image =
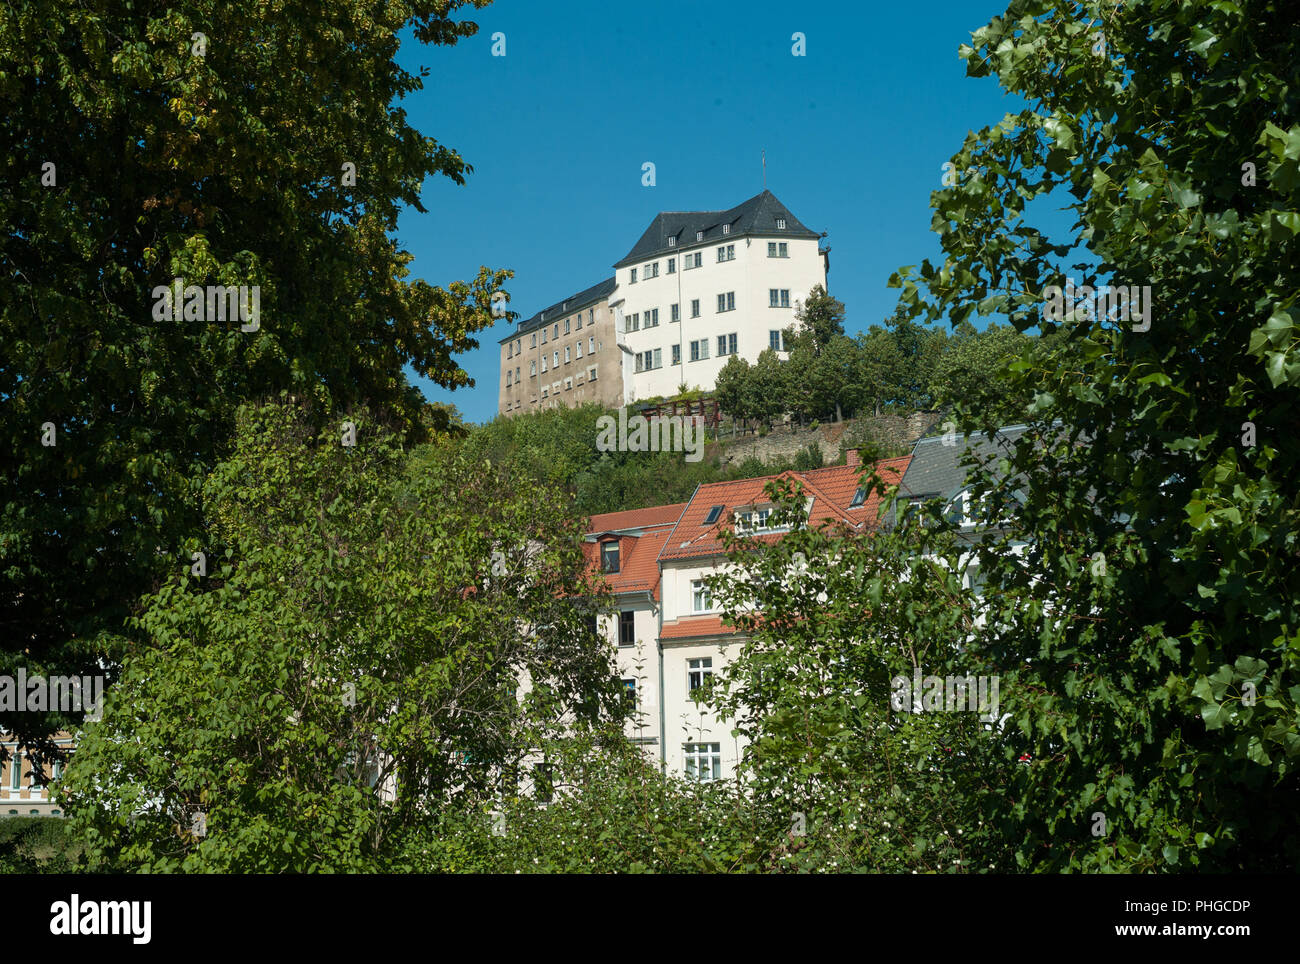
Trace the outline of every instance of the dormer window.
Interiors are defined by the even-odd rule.
[[[776,218],[776,228],[783,231],[786,227],[786,220],[783,218]]]
[[[601,544],[601,567],[603,573],[618,573],[620,569],[619,541],[612,540]]]
[[[723,227],[722,232],[725,236],[730,234],[730,228],[731,228],[730,224],[724,224]]]
[[[676,246],[676,237],[668,237],[668,247],[672,248]]]
[[[750,509],[736,513],[736,531],[738,535],[752,534],[769,530],[768,521],[772,511],[769,507],[761,509]]]
[[[698,242],[704,239],[704,231],[696,231],[696,241]]]

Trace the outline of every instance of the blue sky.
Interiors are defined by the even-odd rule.
[[[404,211],[396,237],[414,256],[412,274],[438,285],[474,277],[480,265],[512,269],[511,308],[523,317],[609,276],[659,210],[726,209],[763,190],[760,151],[767,151],[767,186],[832,248],[829,289],[846,307],[848,331],[854,333],[891,316],[899,292],[885,285],[894,269],[941,255],[930,225],[929,195],[940,186],[941,166],[959,147],[968,130],[995,123],[1021,103],[1003,93],[993,79],[969,79],[956,51],[972,32],[1005,9],[1005,3],[963,0],[897,4],[864,0],[801,5],[754,0],[667,4],[587,0],[500,0],[467,16],[481,26],[477,36],[451,49],[404,43],[399,59],[407,69],[431,68],[423,89],[401,102],[413,127],[460,152],[475,169],[463,188],[442,177],[426,180],[421,199],[428,212]],[[453,402],[471,422],[496,415],[498,342],[510,329],[504,322],[479,334],[480,347],[459,359],[477,385],[449,393],[415,376],[428,399]],[[642,186],[642,163],[656,164],[656,186]],[[506,56],[492,57],[492,34],[505,33]],[[794,32],[806,35],[806,56],[791,55]]]

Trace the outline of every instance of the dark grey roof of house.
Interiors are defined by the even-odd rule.
[[[541,326],[546,323],[555,321],[567,314],[575,312],[604,299],[615,289],[615,278],[611,277],[550,306],[524,321],[520,322],[515,330],[498,340],[501,344]]]
[[[700,244],[749,235],[759,235],[767,237],[816,238],[821,236],[801,223],[770,191],[764,191],[727,211],[660,212],[630,252],[613,267],[619,268],[666,253],[671,253]],[[785,229],[777,229],[777,218],[785,218]],[[723,224],[730,225],[730,233],[723,235]],[[703,231],[703,241],[696,241],[697,232]],[[675,239],[674,247],[669,246],[669,238]]]
[[[943,445],[943,435],[921,438],[915,443],[910,461],[901,483],[901,495],[912,498],[933,498],[950,499],[965,487],[970,468],[963,464],[968,448],[982,459],[1011,454],[1013,444],[1028,428],[1024,425],[1001,427],[990,442],[988,435],[957,436],[955,445]]]

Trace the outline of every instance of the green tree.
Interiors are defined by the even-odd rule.
[[[784,331],[785,346],[787,351],[793,351],[798,345],[806,345],[818,356],[834,337],[844,335],[845,306],[828,294],[824,286],[820,285],[813,286],[806,299],[796,304],[795,313],[795,324]]]
[[[181,545],[204,528],[198,496],[204,475],[228,449],[238,403],[289,390],[319,406],[343,408],[365,401],[415,439],[423,433],[422,398],[403,373],[409,365],[446,388],[470,384],[454,355],[477,346],[471,333],[493,323],[491,299],[509,273],[482,268],[475,279],[439,288],[409,277],[410,257],[393,238],[403,206],[424,213],[418,192],[430,174],[461,184],[472,169],[457,152],[412,129],[396,102],[424,84],[396,62],[399,35],[447,46],[476,33],[476,24],[454,19],[460,8],[487,0],[434,0],[382,6],[350,2],[314,13],[241,0],[193,5],[84,3],[67,9],[19,0],[0,11],[0,128],[7,150],[0,168],[0,342],[5,346],[0,381],[0,598],[5,599],[0,671],[91,672],[124,652],[118,637],[133,601],[181,564]],[[257,319],[199,320],[191,310],[210,310],[203,295],[184,299],[185,321],[163,318],[166,291],[178,277],[188,286],[246,286],[245,309],[259,292]],[[34,741],[60,721],[31,714],[0,714],[0,728]]]
[[[213,518],[208,576],[173,578],[152,597],[137,624],[149,645],[133,657],[107,699],[101,722],[87,726],[61,786],[61,797],[94,866],[161,871],[209,872],[379,870],[436,811],[487,795],[536,748],[577,722],[605,723],[621,717],[622,705],[607,648],[593,634],[580,599],[599,600],[587,589],[579,526],[561,496],[529,478],[468,461],[448,444],[404,454],[397,434],[358,411],[356,446],[344,446],[332,425],[319,430],[293,405],[243,409],[235,452],[208,478],[203,495]]]
[[[977,416],[982,429],[1021,421],[1025,416],[1033,397],[1023,393],[1015,397],[1008,393],[1004,368],[1012,361],[1026,357],[1036,357],[1038,341],[1020,332],[1014,326],[994,324],[979,332],[969,322],[960,325],[933,369],[929,391],[935,407],[944,408],[960,405]]]
[[[874,415],[879,416],[885,406],[901,403],[903,392],[901,384],[902,356],[890,330],[874,325],[857,336],[859,351],[855,381],[864,403],[872,408]]]
[[[803,859],[843,870],[953,872],[1011,866],[1008,851],[982,816],[985,803],[1006,780],[999,740],[987,724],[996,711],[987,686],[982,720],[976,685],[976,712],[914,712],[911,697],[897,700],[897,678],[982,675],[982,667],[961,652],[977,625],[978,599],[963,583],[964,570],[949,563],[960,555],[950,530],[909,518],[903,525],[856,530],[807,526],[800,486],[780,479],[767,487],[778,509],[774,521],[792,527],[778,542],[765,545],[726,533],[730,567],[712,579],[714,597],[743,635],[738,653],[728,665],[714,694],[717,706],[749,742],[741,766],[757,811],[805,815],[811,843]],[[863,481],[874,499],[885,497],[898,478],[881,478],[869,470]]]
[[[1001,670],[1009,723],[1008,758],[1025,756],[999,820],[1022,867],[1045,870],[1293,870],[1300,865],[1300,837],[1291,814],[1298,791],[1300,672],[1300,514],[1292,492],[1300,472],[1298,339],[1292,308],[1300,280],[1300,129],[1292,78],[1300,24],[1285,3],[1066,4],[1017,0],[961,50],[970,76],[992,76],[1029,106],[969,135],[953,164],[982,171],[932,195],[945,262],[894,276],[912,310],[959,323],[976,314],[1008,314],[1017,327],[1069,332],[1076,353],[1070,364],[1012,362],[1009,392],[1030,392],[1035,425],[1010,452],[1006,473],[980,473],[979,493],[995,504],[1010,497],[1000,478],[1016,479],[1020,537],[1028,550],[993,543],[983,550],[990,612],[970,651]],[[1072,227],[1063,237],[1034,222],[1029,203],[1051,194],[1069,205]],[[1143,301],[1137,318],[1091,301],[1096,286],[1135,286]],[[1092,289],[1061,301],[1070,276]]]

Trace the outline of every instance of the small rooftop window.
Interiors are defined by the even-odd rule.
[[[620,571],[619,548],[619,543],[615,539],[602,544],[601,551],[602,572],[607,573],[617,573]]]
[[[850,508],[854,508],[861,507],[864,503],[866,495],[866,489],[863,487],[859,487],[855,492],[854,496],[850,504]]]
[[[696,231],[696,241],[702,241],[704,236],[704,231]]]
[[[776,225],[777,229],[784,230],[786,227],[786,220],[783,218],[776,218]]]
[[[709,525],[717,521],[724,507],[723,505],[714,505],[711,508],[702,525]]]

